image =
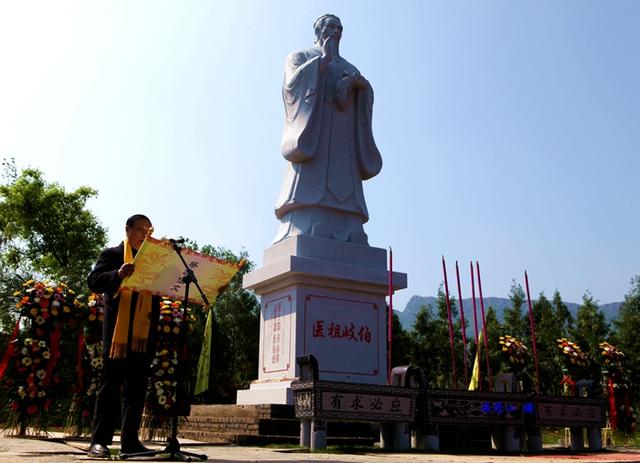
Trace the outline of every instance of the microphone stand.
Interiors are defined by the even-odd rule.
[[[123,460],[134,457],[145,457],[154,456],[162,454],[169,454],[168,461],[194,461],[193,458],[203,461],[207,460],[208,456],[204,454],[198,454],[191,452],[181,450],[179,442],[177,438],[179,417],[177,407],[180,389],[178,389],[175,403],[173,409],[171,436],[167,438],[167,444],[164,450],[156,450],[141,452],[120,454],[119,458]],[[183,325],[180,339],[178,345],[178,351],[185,351],[187,344],[187,320],[190,284],[193,283],[199,292],[202,299],[206,306],[210,306],[207,298],[199,284],[194,272],[188,265],[181,253],[184,240],[169,239],[173,248],[179,257],[185,268],[185,272],[181,280],[185,285],[185,291],[183,307]],[[190,374],[190,363],[187,354],[186,367],[183,375],[186,376]]]

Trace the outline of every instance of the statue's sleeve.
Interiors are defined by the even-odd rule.
[[[282,154],[288,161],[296,163],[302,162],[311,158],[317,150],[320,136],[320,126],[322,106],[322,80],[320,75],[319,56],[311,57],[303,51],[290,53],[286,60],[283,87],[283,97],[286,116],[281,145]]]
[[[357,93],[357,116],[356,127],[358,146],[358,164],[362,180],[366,180],[375,176],[379,173],[382,167],[382,158],[374,140],[372,129],[373,99],[373,88],[367,83],[365,88],[360,89]]]

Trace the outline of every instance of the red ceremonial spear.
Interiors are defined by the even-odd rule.
[[[444,256],[442,256],[442,265],[444,277],[445,291],[447,312],[450,343],[451,364],[452,370],[453,387],[457,388],[458,384],[457,383],[456,366],[455,357],[454,334],[452,320],[452,312],[450,303],[448,285],[446,267]]]
[[[475,342],[476,348],[476,356],[479,348],[479,336],[477,314],[477,310],[475,292],[475,280],[473,264],[474,263],[470,262],[471,287],[472,295],[474,322]],[[482,390],[481,383],[481,378],[480,369],[479,367],[478,384],[478,390]]]
[[[393,248],[389,247],[389,276],[388,280],[389,286],[388,290],[389,296],[388,328],[388,360],[387,370],[388,384],[391,384],[392,347],[393,321],[393,254],[392,249]]]
[[[463,346],[464,375],[464,384],[467,385],[468,383],[468,367],[467,350],[466,329],[466,325],[464,315],[464,310],[461,291],[460,278],[459,272],[458,261],[456,261],[456,272],[457,286],[459,299],[460,311],[461,327],[461,331]]]
[[[530,295],[528,277],[526,270],[525,271],[525,282],[528,302],[528,306],[530,323],[530,327],[532,338],[532,344],[533,348],[534,360],[536,375],[536,391],[539,395],[540,391],[540,377],[538,361],[537,348],[536,338],[535,333],[535,323],[533,315],[532,305]]]
[[[487,366],[487,372],[489,384],[489,391],[493,391],[492,375],[490,367],[489,353],[488,348],[488,343],[486,329],[486,323],[482,289],[479,263],[480,262],[476,261],[476,266],[478,282],[479,293],[482,319],[483,341],[485,349],[486,362]]]

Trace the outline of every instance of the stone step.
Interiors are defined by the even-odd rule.
[[[293,406],[268,404],[254,405],[217,405],[195,405],[191,407],[191,412],[187,422],[180,427],[179,437],[213,443],[246,443],[250,444],[285,443],[295,443],[299,442],[300,422],[295,417]],[[378,438],[378,428],[370,423],[356,422],[328,422],[327,427],[327,438],[330,445],[372,445]]]

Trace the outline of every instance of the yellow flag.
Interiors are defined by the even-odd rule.
[[[482,342],[482,332],[480,332],[478,339],[477,345],[478,347],[476,352],[475,359],[470,382],[468,388],[469,391],[474,391],[479,389],[480,379],[480,357]]]
[[[213,315],[213,311],[210,307],[204,331],[204,335],[200,357],[198,362],[196,383],[195,385],[193,394],[197,395],[202,393],[209,389],[210,362],[211,356],[211,345],[213,333],[213,323],[212,319]]]

